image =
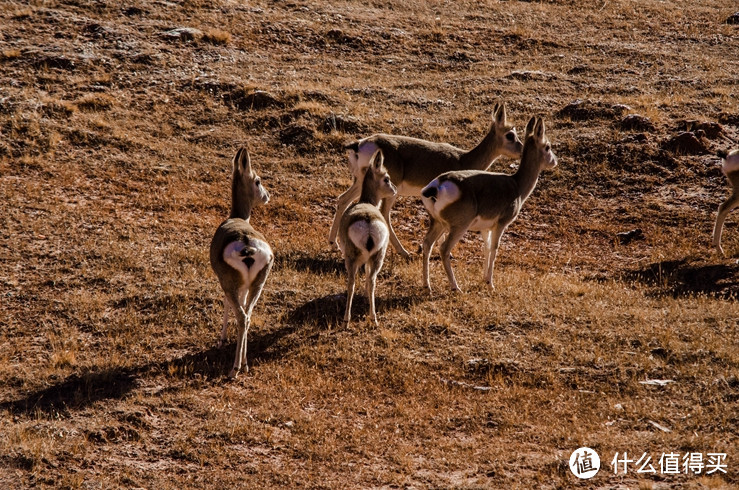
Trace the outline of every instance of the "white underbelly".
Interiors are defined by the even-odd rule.
[[[403,196],[421,196],[421,192],[424,187],[422,186],[416,186],[403,182],[399,184],[401,185],[397,185],[397,194]]]
[[[498,220],[492,219],[494,220],[487,219],[477,216],[473,220],[468,229],[468,230],[473,231],[485,231],[491,229],[497,225]]]

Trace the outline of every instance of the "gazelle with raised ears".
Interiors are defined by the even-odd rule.
[[[493,269],[501,237],[506,229],[517,217],[524,203],[536,186],[541,170],[555,168],[557,161],[545,132],[545,125],[541,118],[531,117],[526,129],[521,162],[517,171],[512,175],[479,171],[458,171],[445,173],[437,177],[422,190],[422,201],[431,216],[431,224],[423,242],[423,284],[431,291],[429,275],[429,257],[434,244],[445,231],[448,235],[441,247],[441,257],[452,290],[460,291],[451,266],[451,251],[468,230],[482,232],[484,240],[484,280],[493,288]]]
[[[483,170],[488,168],[497,157],[504,155],[514,158],[520,157],[523,146],[517,135],[514,127],[507,122],[505,103],[497,103],[494,108],[492,124],[486,136],[476,147],[468,151],[443,143],[439,143],[408,137],[384,134],[377,134],[350,144],[346,146],[349,166],[354,178],[352,186],[338,198],[337,208],[329,236],[329,242],[335,244],[338,231],[340,218],[351,203],[359,197],[364,171],[369,165],[370,159],[378,149],[383,151],[385,165],[392,181],[397,187],[397,194],[382,200],[381,211],[389,227],[390,240],[394,247],[405,259],[410,255],[399,241],[390,223],[390,211],[398,196],[420,196],[422,188],[440,174],[448,171],[470,169]]]
[[[339,228],[340,241],[347,271],[347,295],[344,322],[348,325],[350,321],[352,303],[357,273],[360,267],[365,264],[366,282],[366,292],[369,302],[369,319],[377,325],[377,318],[375,308],[375,293],[376,279],[383,263],[389,239],[388,227],[378,207],[381,200],[394,197],[397,191],[383,165],[383,153],[378,149],[372,156],[361,181],[361,194],[358,202],[350,206],[342,215]]]
[[[247,335],[254,306],[259,298],[274,261],[274,255],[264,236],[255,230],[249,222],[252,209],[256,206],[268,203],[270,196],[266,189],[262,186],[260,177],[253,171],[247,149],[241,147],[233,159],[232,188],[232,203],[230,215],[217,229],[210,245],[210,262],[224,292],[224,312],[219,347],[226,341],[229,312],[233,313],[237,321],[237,343],[235,360],[228,377],[235,377],[243,367],[248,372],[247,357]]]
[[[724,250],[720,245],[724,222],[727,216],[731,211],[739,206],[739,149],[735,149],[728,153],[722,152],[718,155],[722,158],[722,171],[732,187],[732,193],[724,202],[720,204],[713,232],[713,244],[721,255],[724,256]]]

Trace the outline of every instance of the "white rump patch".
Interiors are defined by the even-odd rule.
[[[734,151],[729,154],[723,161],[722,166],[722,170],[725,175],[727,175],[732,172],[739,171],[739,151]]]
[[[363,252],[362,255],[366,259],[376,251],[387,246],[389,238],[389,232],[384,222],[374,220],[369,223],[363,220],[359,220],[350,225],[347,231],[349,240],[360,250]],[[370,236],[372,239],[372,247],[368,250],[367,245]]]
[[[440,219],[440,215],[441,211],[451,204],[459,200],[461,196],[461,192],[458,186],[453,182],[446,180],[440,184],[439,183],[438,179],[434,179],[431,183],[424,188],[422,192],[430,188],[436,188],[437,192],[436,196],[431,198],[422,197],[422,202],[432,216],[436,219]]]
[[[243,241],[235,241],[228,244],[223,251],[223,258],[225,262],[235,269],[240,272],[247,286],[251,284],[259,273],[273,259],[273,254],[269,245],[261,240],[251,239],[248,247]],[[245,256],[244,249],[248,249]],[[254,259],[252,262],[247,259]],[[247,261],[251,264],[247,266]]]

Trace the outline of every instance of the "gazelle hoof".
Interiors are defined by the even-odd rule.
[[[241,371],[240,369],[232,368],[228,375],[229,380],[230,379],[234,379],[238,376]],[[243,368],[243,372],[248,375],[249,369],[247,365],[246,364]]]

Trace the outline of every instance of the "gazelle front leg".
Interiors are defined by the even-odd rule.
[[[456,244],[460,241],[466,231],[466,227],[462,227],[460,228],[454,228],[450,229],[447,237],[441,247],[441,255],[443,264],[449,280],[452,291],[462,292],[458,285],[451,264],[451,251]]]
[[[494,291],[495,287],[493,281],[493,270],[501,238],[506,228],[507,227],[499,224],[497,226],[487,232],[486,243],[488,247],[488,250],[486,254],[488,257],[484,274],[484,280]]]
[[[423,277],[424,285],[431,293],[431,288],[429,274],[429,267],[430,255],[434,245],[438,239],[444,232],[444,227],[437,219],[436,221],[432,216],[430,226],[422,245],[423,261]]]
[[[409,259],[410,254],[403,246],[400,242],[395,233],[390,220],[390,211],[396,200],[397,194],[393,196],[384,198],[380,206],[380,210],[388,226],[390,242],[398,253],[405,259]]]
[[[717,249],[720,255],[725,256],[724,251],[721,245],[721,238],[725,219],[730,212],[739,205],[739,192],[733,194],[724,202],[719,207],[713,233],[713,244]]]
[[[337,245],[336,239],[339,229],[341,217],[352,202],[359,198],[361,193],[362,180],[355,177],[352,185],[349,189],[339,196],[336,211],[329,235],[329,244],[333,245]]]
[[[486,277],[486,273],[489,267],[490,254],[492,235],[492,230],[482,231],[481,233],[483,241],[483,276]]]

